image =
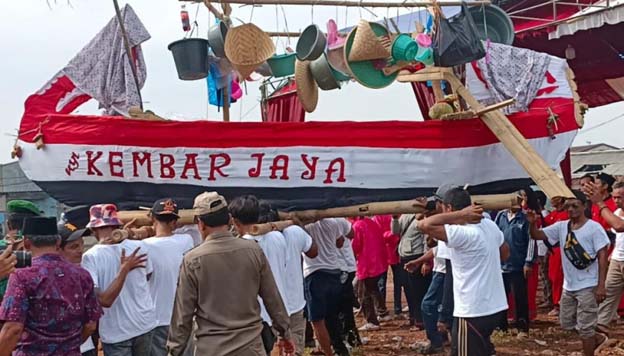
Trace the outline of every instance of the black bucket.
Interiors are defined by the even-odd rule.
[[[190,38],[176,41],[169,44],[168,48],[173,54],[174,59],[179,79],[184,80],[196,80],[206,78],[209,72],[209,66],[207,61],[208,49],[208,41],[200,38]]]

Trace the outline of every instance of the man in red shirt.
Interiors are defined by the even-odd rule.
[[[600,173],[595,179],[595,183],[598,187],[602,200],[610,211],[613,212],[617,209],[617,207],[611,195],[613,183],[615,182],[615,178],[608,174],[604,173]],[[609,234],[611,227],[605,219],[601,215],[600,208],[598,204],[592,204],[591,211],[591,219],[599,223],[608,233],[610,240],[614,237]]]
[[[549,316],[558,316],[559,312],[559,303],[563,290],[563,274],[560,246],[553,246],[550,248],[551,254],[549,258],[549,269],[548,273],[552,288],[552,303],[554,307],[549,314]],[[564,207],[565,199],[558,197],[554,197],[551,201],[554,210],[544,218],[544,227],[552,225],[557,222],[567,220],[569,219],[568,213]]]

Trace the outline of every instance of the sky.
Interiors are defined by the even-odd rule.
[[[113,1],[92,0],[23,0],[18,2],[0,0],[0,111],[2,118],[0,129],[0,163],[11,161],[10,154],[22,113],[24,100],[40,88],[71,60],[114,15]],[[216,108],[207,106],[207,90],[205,80],[193,81],[178,80],[172,55],[167,49],[168,44],[183,37],[180,19],[180,3],[175,0],[135,0],[129,2],[153,38],[142,45],[147,66],[147,80],[142,92],[145,107],[166,118],[184,120],[199,119],[220,120],[221,115]],[[396,83],[384,89],[371,90],[351,81],[339,91],[320,92],[318,108],[314,113],[306,115],[306,120],[325,121],[420,120],[421,116],[414,96],[409,84]],[[351,8],[284,6],[283,11],[275,6],[254,7],[233,5],[234,25],[251,21],[266,31],[299,31],[312,23],[317,23],[323,30],[328,19],[335,18],[340,28],[356,24],[359,18],[374,20],[397,15],[397,10],[376,9],[377,19],[366,10]],[[624,113],[624,102],[589,110],[585,118],[586,124],[577,137],[575,145],[604,142],[620,147],[624,146],[624,117],[594,129],[593,127]],[[243,99],[232,105],[231,121],[261,121],[259,107],[260,94],[257,83],[247,83]],[[205,39],[209,24],[214,21],[202,4],[187,3],[190,19],[198,21],[197,33]],[[78,108],[75,113],[98,114],[97,103],[92,101]],[[281,53],[286,45],[296,46],[296,39],[276,39],[277,52]],[[126,3],[120,0],[121,7]],[[409,12],[403,9],[399,13]]]

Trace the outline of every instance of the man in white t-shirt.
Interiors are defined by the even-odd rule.
[[[610,325],[615,318],[624,287],[624,182],[616,182],[613,186],[612,197],[618,209],[614,212],[607,208],[599,189],[594,189],[590,186],[589,196],[593,203],[600,209],[601,217],[612,226],[613,230],[616,234],[615,245],[611,256],[605,283],[606,293],[606,299],[599,305],[598,320],[598,329],[604,331],[608,331]]]
[[[155,236],[142,240],[149,248],[149,254],[154,272],[152,277],[149,281],[150,292],[156,309],[157,325],[153,332],[152,339],[151,356],[167,356],[166,344],[173,308],[176,289],[179,276],[180,267],[185,253],[194,247],[193,238],[186,234],[174,234],[173,231],[179,218],[177,204],[172,198],[165,198],[156,201],[151,209],[150,214],[155,231]],[[190,342],[186,353],[191,356],[193,347]]]
[[[251,235],[251,227],[259,222],[260,216],[260,204],[258,199],[252,195],[238,197],[231,201],[228,208],[235,228],[239,235],[244,239],[256,241],[264,253],[267,259],[281,297],[288,311],[287,284],[286,280],[287,276],[286,268],[287,262],[287,245],[284,236],[280,231],[272,231],[262,235]],[[276,340],[276,338],[271,328],[272,322],[264,304],[261,301],[261,314],[264,328],[262,332],[262,337],[266,352],[270,354]]]
[[[489,356],[495,354],[494,346],[490,340],[491,333],[504,322],[508,308],[500,266],[501,260],[508,257],[509,251],[501,232],[493,221],[483,218],[482,209],[472,205],[470,194],[463,189],[454,188],[445,193],[443,200],[444,205],[443,213],[418,221],[418,228],[435,239],[446,242],[453,266],[454,320],[452,334],[452,356]]]
[[[598,223],[587,218],[585,213],[587,198],[581,191],[574,191],[575,198],[567,199],[565,205],[570,220],[560,221],[543,229],[538,229],[535,224],[536,218],[536,213],[531,211],[527,214],[527,218],[531,223],[530,234],[533,239],[540,240],[547,240],[551,245],[560,244],[562,251],[562,262],[564,278],[563,293],[560,302],[560,319],[561,327],[565,330],[577,330],[583,342],[583,351],[586,356],[594,355],[595,351],[607,340],[606,336],[595,332],[598,320],[598,304],[604,300],[606,295],[605,282],[607,267],[607,251],[609,244],[609,240],[602,226]],[[591,260],[586,268],[579,269],[571,262],[570,251],[565,251],[568,246],[576,245],[570,238],[572,233],[586,254]]]
[[[316,338],[323,352],[327,355],[334,355],[334,351],[339,355],[350,355],[343,342],[335,342],[340,340],[340,335],[336,335],[338,322],[337,317],[338,302],[341,292],[341,283],[340,278],[341,274],[339,258],[340,250],[346,238],[352,238],[353,234],[350,223],[346,219],[334,218],[320,220],[305,226],[306,230],[317,244],[318,248],[318,256],[312,260],[304,255],[304,286],[308,319],[312,324]],[[333,345],[334,350],[332,350],[332,340],[334,340]]]
[[[304,314],[304,310],[306,303],[304,295],[303,280],[303,273],[302,264],[304,255],[313,259],[318,255],[318,249],[311,236],[302,228],[296,225],[293,225],[286,228],[282,231],[287,246],[286,253],[287,258],[284,277],[286,297],[284,301],[290,320],[290,324],[291,334],[296,347],[295,356],[302,356],[305,346],[305,336],[306,320]],[[278,221],[279,217],[267,201],[260,201],[260,212],[259,223],[266,223]]]
[[[87,227],[91,229],[99,243],[87,251],[82,257],[82,265],[92,276],[100,303],[104,308],[104,315],[99,322],[99,333],[105,356],[142,356],[150,354],[152,331],[157,325],[156,313],[148,284],[148,280],[153,270],[151,262],[147,257],[147,247],[143,242],[131,240],[113,241],[112,232],[123,224],[118,218],[116,206],[112,204],[101,204],[90,207],[90,221]]]

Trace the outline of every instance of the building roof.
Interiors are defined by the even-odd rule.
[[[43,191],[29,179],[28,179],[22,170],[17,161],[1,165],[0,166],[0,193],[4,193],[8,194],[15,193],[38,192]]]
[[[577,178],[589,173],[592,174],[602,172],[614,175],[624,175],[624,149],[609,150],[602,150],[582,152],[571,152],[571,166],[573,178]]]
[[[587,152],[592,151],[599,151],[614,150],[618,150],[618,147],[617,147],[603,143],[599,143],[597,144],[593,144],[577,146],[571,147],[571,153]]]

